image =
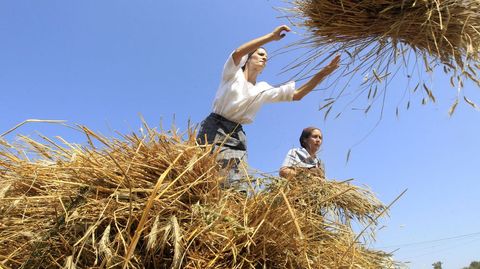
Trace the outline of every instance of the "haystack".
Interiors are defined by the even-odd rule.
[[[357,98],[361,93],[368,97],[369,103],[378,98],[372,93],[384,91],[376,88],[377,84],[390,81],[394,75],[405,75],[405,84],[410,83],[412,92],[420,89],[424,94],[423,104],[429,100],[435,102],[435,97],[427,82],[428,76],[421,75],[432,71],[437,67],[443,67],[443,71],[450,75],[452,86],[459,89],[463,87],[465,80],[471,81],[480,86],[478,75],[480,64],[480,2],[475,0],[405,0],[401,1],[393,0],[292,0],[287,10],[287,16],[294,24],[307,30],[307,37],[295,45],[299,47],[312,47],[311,51],[292,66],[305,68],[309,66],[316,67],[337,52],[345,52],[350,58],[344,57],[344,69],[340,76],[358,74],[365,79],[361,90],[353,93]],[[476,108],[474,103],[465,97],[465,101]],[[323,59],[320,63],[314,64],[317,58]],[[338,95],[350,93],[344,89]]]
[[[220,188],[223,177],[209,145],[197,145],[192,131],[182,140],[182,135],[155,131],[147,127],[145,133],[126,135],[120,138],[106,138],[82,127],[89,145],[74,145],[62,139],[54,140],[46,137],[40,142],[23,136],[22,143],[13,145],[2,139],[0,154],[0,267],[5,268],[396,268],[389,254],[367,248],[363,237],[368,237],[369,233],[357,234],[352,229],[352,221],[365,225],[375,225],[377,218],[387,210],[369,190],[360,188],[347,182],[338,182],[303,174],[288,182],[275,179],[275,183],[248,197],[244,194]]]

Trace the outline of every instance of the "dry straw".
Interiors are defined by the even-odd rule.
[[[244,194],[219,188],[223,178],[209,146],[197,145],[191,131],[185,141],[180,134],[160,133],[146,126],[143,135],[132,134],[117,138],[105,138],[82,126],[89,145],[73,145],[60,138],[56,140],[45,138],[40,142],[23,136],[23,143],[12,145],[3,140],[0,155],[0,267],[5,268],[396,268],[389,254],[367,248],[363,240],[359,241],[360,235],[353,232],[351,222],[355,220],[364,225],[375,225],[377,219],[386,209],[369,190],[357,187],[347,182],[337,182],[302,174],[290,182],[280,181],[247,198]]]
[[[325,101],[323,107],[328,113],[335,102],[341,95],[352,95],[353,101],[364,95],[368,101],[364,109],[367,113],[373,103],[384,101],[387,88],[400,88],[389,84],[394,75],[400,74],[405,76],[403,85],[409,85],[408,95],[419,90],[423,95],[422,104],[437,100],[425,76],[439,66],[450,78],[451,85],[458,90],[457,97],[449,112],[453,113],[461,96],[460,90],[466,81],[471,81],[480,86],[478,75],[480,64],[480,1],[476,0],[298,0],[292,0],[289,7],[285,9],[292,23],[307,30],[307,37],[299,42],[291,45],[295,48],[311,47],[310,51],[292,63],[289,67],[298,70],[299,74],[308,75],[321,65],[334,54],[344,52],[343,68],[338,77],[350,77],[340,91],[332,92],[332,96]],[[348,84],[353,79],[355,74],[360,75],[364,80],[360,89],[348,90]],[[463,100],[478,110],[477,105],[463,95]],[[411,105],[409,99],[406,108]],[[321,59],[320,64],[316,59]]]

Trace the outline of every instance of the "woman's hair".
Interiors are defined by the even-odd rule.
[[[319,130],[320,132],[320,129],[315,127],[306,127],[308,128],[304,128],[299,139],[300,144],[303,148],[307,149],[307,146],[305,140],[310,137],[312,133],[315,130]]]
[[[267,50],[263,47],[258,47],[258,48],[251,52],[247,55],[247,61],[246,59],[245,64],[241,67],[243,72],[244,70],[245,72],[246,65],[251,56],[259,49],[262,49],[266,51]]]

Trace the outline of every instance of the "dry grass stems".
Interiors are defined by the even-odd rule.
[[[21,144],[11,145],[3,141],[0,152],[0,264],[2,268],[396,268],[389,254],[367,248],[353,231],[350,222],[356,220],[363,224],[372,224],[385,208],[370,191],[356,187],[346,182],[325,181],[321,178],[303,175],[290,182],[280,181],[248,198],[243,194],[230,190],[224,190],[219,187],[223,179],[209,146],[197,145],[191,130],[186,140],[180,139],[181,135],[161,133],[147,127],[143,135],[132,134],[113,139],[103,137],[84,127],[83,131],[89,142],[88,146],[70,144],[61,138],[59,143],[47,138],[41,142],[24,137]]]
[[[335,54],[341,52],[347,53],[342,62],[344,67],[338,76],[350,78],[339,91],[331,91],[331,97],[326,99],[322,107],[328,115],[334,103],[343,95],[350,95],[352,103],[361,96],[365,96],[368,104],[362,109],[367,113],[375,102],[384,102],[387,88],[398,87],[389,84],[392,78],[398,73],[405,76],[406,90],[402,98],[408,98],[406,108],[410,108],[410,96],[418,90],[423,95],[422,104],[437,101],[428,81],[434,78],[423,77],[439,66],[450,78],[451,86],[457,89],[457,96],[448,113],[452,114],[462,96],[461,90],[466,80],[480,85],[478,74],[480,63],[480,1],[474,0],[336,0],[290,0],[290,7],[284,9],[292,23],[307,30],[307,37],[291,46],[295,48],[310,47],[310,51],[291,64],[288,69],[298,69],[298,76],[306,76],[311,73]],[[352,90],[347,89],[355,74],[364,78],[360,89]],[[478,110],[478,106],[464,95],[462,100]]]

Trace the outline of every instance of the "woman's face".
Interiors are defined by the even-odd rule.
[[[250,57],[247,62],[247,66],[249,70],[254,70],[258,72],[261,72],[266,65],[267,59],[267,54],[266,50],[262,48],[258,48]]]
[[[306,140],[307,150],[312,153],[316,153],[319,149],[322,143],[323,139],[323,137],[321,131],[317,129],[314,129],[310,135]]]

